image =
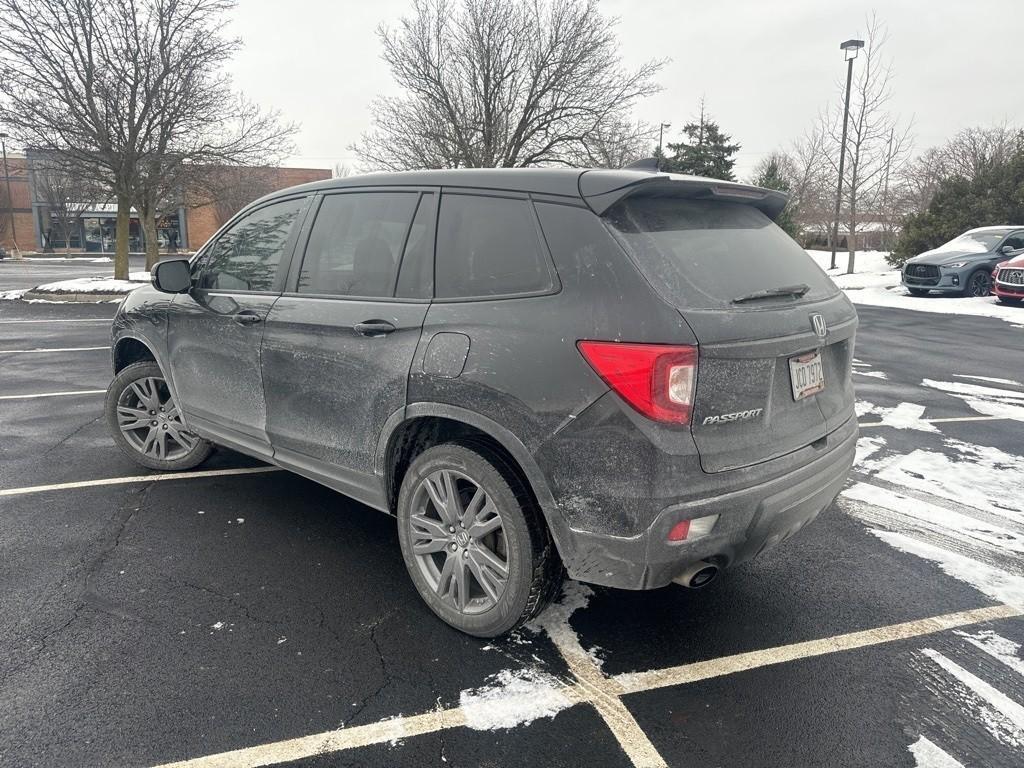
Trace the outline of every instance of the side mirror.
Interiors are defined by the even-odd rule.
[[[152,270],[151,280],[154,287],[161,292],[174,294],[187,292],[191,287],[191,276],[189,263],[188,259],[169,259],[157,263]]]
[[[1004,254],[1008,254],[1012,253],[1015,249],[1012,245],[1005,245],[1000,248],[1000,252]]]

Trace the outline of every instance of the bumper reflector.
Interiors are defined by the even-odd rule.
[[[667,537],[668,542],[679,542],[696,539],[710,534],[718,520],[719,515],[715,514],[690,520],[684,520],[677,523],[670,531]]]

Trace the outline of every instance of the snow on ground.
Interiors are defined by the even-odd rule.
[[[863,422],[933,433],[920,439],[927,444],[901,452],[872,429],[859,439],[854,469],[856,481],[840,494],[839,508],[863,524],[868,532],[896,550],[930,562],[946,575],[969,585],[992,600],[1024,609],[1024,456],[991,446],[943,436],[937,425],[923,420],[924,407],[907,401],[889,408],[858,400],[856,411]],[[1014,749],[1024,748],[1024,706],[935,648],[922,647],[911,662],[936,698],[950,702],[998,741]],[[920,385],[962,400],[973,412],[1024,421],[1024,386],[1017,380],[953,374],[950,381],[922,380]],[[945,742],[950,736],[934,723],[921,723],[925,731],[908,747],[917,768],[961,768],[965,766],[945,750],[959,746]],[[956,632],[964,644],[986,654],[1017,673],[1024,674],[1020,645],[987,629],[974,633]],[[857,361],[860,371],[871,368]]]
[[[493,676],[493,683],[476,689],[463,690],[460,696],[460,705],[465,715],[467,727],[477,730],[488,730],[510,728],[542,718],[554,716],[574,703],[565,691],[565,685],[552,675],[535,669],[504,670]]]
[[[36,287],[32,290],[39,293],[72,294],[89,293],[108,294],[127,293],[149,282],[150,278],[150,272],[131,272],[128,280],[120,280],[102,277],[86,277],[48,283]]]
[[[889,252],[877,251],[864,251],[856,253],[854,274],[846,275],[848,254],[844,252],[837,253],[837,270],[829,270],[831,255],[829,251],[806,250],[811,257],[848,296],[854,304],[888,307],[941,314],[989,317],[1024,326],[1024,308],[1001,305],[994,296],[982,298],[966,298],[934,294],[922,297],[912,297],[900,283],[900,271],[890,266],[885,259]]]

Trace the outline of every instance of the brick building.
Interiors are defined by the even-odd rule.
[[[77,218],[64,232],[46,199],[31,155],[8,153],[8,165],[14,212],[14,234],[21,251],[41,251],[48,248],[111,254],[114,249],[116,222],[116,204],[108,200],[89,200],[75,206]],[[252,169],[209,169],[210,174],[231,174],[248,183],[235,184],[230,189],[226,186],[222,198],[209,202],[210,195],[199,195],[187,189],[182,191],[181,202],[177,209],[157,219],[160,249],[197,250],[236,211],[252,200],[272,191],[299,184],[330,178],[331,172],[326,169],[280,167]],[[0,245],[10,250],[14,244],[10,224],[10,206],[7,201],[4,179],[0,178]],[[144,250],[142,227],[133,207],[130,224],[130,250],[136,252]],[[243,179],[238,174],[247,174],[250,179]]]
[[[15,237],[22,250],[31,250],[35,249],[32,198],[25,156],[8,151],[7,158],[8,177],[4,177],[3,167],[0,165],[0,246],[8,250],[13,248]],[[11,210],[13,204],[14,233],[11,230]],[[11,201],[7,197],[7,185],[9,181]]]

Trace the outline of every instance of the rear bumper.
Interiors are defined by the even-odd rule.
[[[725,491],[665,506],[641,533],[631,536],[617,536],[569,528],[560,542],[561,554],[570,577],[581,581],[625,589],[651,589],[665,586],[692,564],[701,560],[712,560],[722,568],[748,560],[793,535],[831,504],[843,486],[854,459],[858,430],[855,417],[850,419],[817,445],[800,450],[804,461],[796,468],[763,480],[757,467],[720,474]],[[667,534],[679,521],[716,514],[720,517],[709,535],[692,541],[668,543]],[[721,476],[726,474],[753,479],[742,485]],[[676,479],[681,490],[688,485],[686,477]]]

